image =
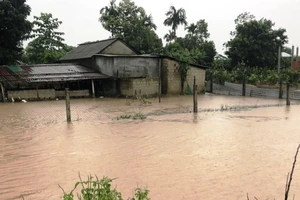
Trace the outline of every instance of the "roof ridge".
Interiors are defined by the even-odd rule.
[[[118,40],[118,38],[108,38],[110,39],[101,40],[93,41],[85,42],[78,45],[85,45],[97,43],[104,42],[112,40]]]

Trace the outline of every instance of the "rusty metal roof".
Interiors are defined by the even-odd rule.
[[[43,64],[41,65],[37,65],[15,66],[0,66],[0,81],[8,83],[20,83],[29,82],[33,83],[40,82],[61,82],[82,80],[97,79],[104,79],[109,77],[100,73],[84,67],[80,65],[76,64]]]

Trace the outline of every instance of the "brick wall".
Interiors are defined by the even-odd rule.
[[[165,94],[180,94],[181,90],[181,81],[179,69],[179,63],[176,61],[169,59],[163,59],[162,74],[162,93]],[[187,90],[187,86],[188,86],[192,89],[194,80],[194,76],[196,76],[196,83],[198,86],[198,91],[199,93],[205,91],[205,71],[206,70],[191,66],[188,72],[186,81],[184,85],[184,89],[185,93]]]
[[[122,95],[127,96],[132,96],[136,94],[139,95],[151,96],[156,95],[158,94],[159,82],[158,78],[138,78],[134,79],[122,80],[120,82],[120,91]]]

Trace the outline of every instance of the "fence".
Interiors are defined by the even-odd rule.
[[[236,84],[227,82],[226,81],[224,85],[213,83],[213,93],[217,94],[226,95],[238,96],[242,96],[242,84]],[[247,85],[246,88],[246,96],[255,97],[277,98],[279,97],[279,89],[277,89],[257,88],[256,86],[251,86]],[[290,94],[290,99],[299,100],[300,100],[300,91],[291,91]],[[206,89],[208,91],[210,91],[210,82],[207,82]],[[286,98],[286,93],[284,90],[283,94],[283,98]]]

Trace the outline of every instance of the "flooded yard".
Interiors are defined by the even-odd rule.
[[[58,183],[67,191],[71,190],[78,179],[78,172],[84,177],[89,174],[117,178],[114,183],[125,198],[132,196],[134,187],[147,187],[150,191],[150,197],[154,200],[170,199],[174,200],[189,199],[203,199],[207,200],[224,199],[247,199],[247,195],[261,199],[283,199],[286,177],[292,166],[294,155],[300,139],[300,105],[294,105],[286,108],[284,100],[264,99],[207,95],[200,95],[198,99],[200,113],[192,114],[192,96],[163,98],[160,105],[157,99],[136,100],[114,99],[84,99],[71,101],[72,124],[65,123],[65,101],[53,101],[0,104],[0,199],[21,199],[22,194],[26,200],[37,199],[60,199],[62,195]],[[300,198],[300,163],[295,170],[290,194]],[[148,117],[143,120],[125,120],[119,116],[139,113]],[[247,109],[241,109],[244,105]],[[238,108],[232,110],[227,108]]]

